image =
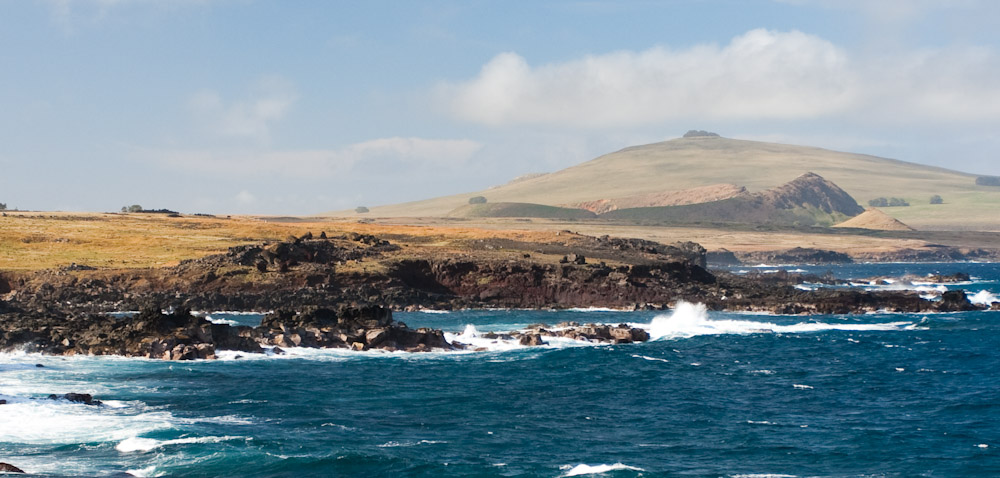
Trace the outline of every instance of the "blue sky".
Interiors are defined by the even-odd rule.
[[[525,173],[554,171],[627,146],[671,139],[690,129],[708,129],[729,137],[803,144],[878,155],[983,174],[1000,174],[1000,23],[1000,3],[985,0],[535,1],[369,1],[365,2],[214,0],[0,0],[0,202],[26,209],[112,211],[126,204],[208,213],[310,214],[362,205],[377,205],[482,189]]]

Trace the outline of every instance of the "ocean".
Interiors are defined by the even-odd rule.
[[[227,352],[217,361],[176,362],[116,357],[60,357],[18,353],[0,354],[0,431],[0,459],[39,476],[188,476],[193,477],[410,476],[555,477],[578,476],[649,477],[1000,477],[1000,312],[791,316],[711,312],[696,304],[682,304],[670,311],[559,310],[495,310],[395,313],[394,318],[411,326],[442,328],[453,338],[483,347],[485,351],[417,353],[290,349],[282,356]],[[757,266],[732,269],[737,273],[791,269],[855,280],[849,287],[916,289],[930,298],[946,289],[964,289],[980,303],[1000,297],[1000,264],[873,264],[833,266]],[[654,340],[640,344],[598,345],[559,339],[537,348],[483,338],[481,334],[565,321],[638,324],[648,329]],[[262,315],[213,312],[210,320],[256,326]],[[902,277],[969,272],[970,281],[945,284]],[[43,397],[71,392],[91,394],[104,405],[91,406]],[[860,280],[874,275],[891,279],[875,282]]]

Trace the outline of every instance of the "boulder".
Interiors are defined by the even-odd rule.
[[[943,293],[941,299],[938,303],[938,311],[963,311],[978,310],[978,308],[968,300],[966,293],[962,290],[952,290]]]
[[[25,473],[24,471],[13,465],[6,463],[0,462],[0,473]]]
[[[60,395],[52,394],[47,397],[50,399],[55,400],[62,399],[76,403],[82,403],[88,405],[102,405],[101,401],[93,399],[92,395],[88,394],[74,393],[66,393],[68,394]]]
[[[546,345],[546,342],[543,341],[540,334],[525,334],[519,339],[519,344],[525,346],[537,346]]]

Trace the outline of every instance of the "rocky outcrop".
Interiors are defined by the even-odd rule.
[[[775,188],[755,194],[766,203],[778,209],[811,208],[816,208],[828,214],[838,213],[848,216],[855,216],[864,212],[864,208],[859,205],[854,198],[835,184],[814,173],[809,172],[802,175],[790,182]]]
[[[796,247],[788,250],[764,251],[741,253],[738,257],[741,262],[747,264],[837,264],[852,263],[853,259],[847,254],[828,250]]]
[[[4,330],[0,338],[0,350],[18,349],[52,354],[71,355],[77,354],[134,356],[168,360],[215,359],[217,350],[232,350],[253,353],[263,353],[262,346],[373,349],[420,351],[454,348],[440,330],[424,329],[411,330],[404,324],[393,321],[391,311],[381,306],[343,306],[337,309],[313,308],[301,312],[281,311],[267,315],[257,328],[212,323],[183,309],[165,315],[154,305],[131,317],[114,317],[103,315],[91,315],[79,317],[26,313],[8,313],[3,316]],[[90,395],[68,394],[59,398],[91,404]]]
[[[13,465],[6,463],[0,462],[0,473],[18,473],[22,474],[26,472]]]
[[[414,330],[401,323],[393,321],[391,310],[385,307],[368,305],[359,307],[343,307],[337,310],[322,308],[312,308],[298,313],[290,311],[279,311],[267,315],[255,332],[259,341],[264,344],[285,347],[347,348],[357,350],[380,349],[390,351],[401,350],[413,352],[456,348],[445,340],[443,332],[439,330],[424,328]]]
[[[104,404],[99,400],[94,400],[91,394],[72,393],[68,393],[63,395],[50,394],[47,399],[56,400],[66,400],[71,402],[97,406]]]

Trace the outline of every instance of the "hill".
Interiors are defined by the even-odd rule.
[[[688,189],[680,191],[672,191],[637,195],[619,198],[602,199],[574,204],[568,206],[588,210],[598,214],[602,214],[613,210],[642,207],[674,206],[709,202],[727,199],[746,193],[746,188],[730,184],[714,185]]]
[[[458,208],[448,214],[449,217],[469,217],[482,218],[491,217],[495,218],[508,217],[523,217],[553,219],[585,219],[598,217],[593,212],[581,209],[559,207],[526,203],[502,203],[474,204],[466,205]]]
[[[839,152],[819,148],[705,136],[697,136],[626,148],[566,169],[481,191],[401,204],[371,208],[370,216],[442,216],[467,203],[470,197],[483,195],[491,202],[514,202],[556,205],[668,192],[721,184],[739,184],[754,193],[782,185],[809,170],[838,185],[862,204],[879,197],[898,197],[907,200],[913,206],[888,209],[886,213],[918,229],[977,229],[1000,230],[1000,217],[995,212],[1000,206],[1000,188],[976,184],[976,175],[868,155]],[[945,204],[929,205],[929,198],[934,195],[942,195]],[[351,210],[329,214],[339,216],[355,216]]]
[[[804,226],[819,225],[830,226],[864,211],[851,196],[836,185],[813,173],[807,173],[784,185],[764,191],[742,195],[719,201],[678,206],[635,208],[612,211],[599,217],[609,219],[623,219],[639,221],[656,221],[674,224],[760,224]]]
[[[913,231],[911,227],[875,208],[869,208],[865,212],[842,223],[832,226],[839,228],[850,228],[876,230],[891,231]]]

